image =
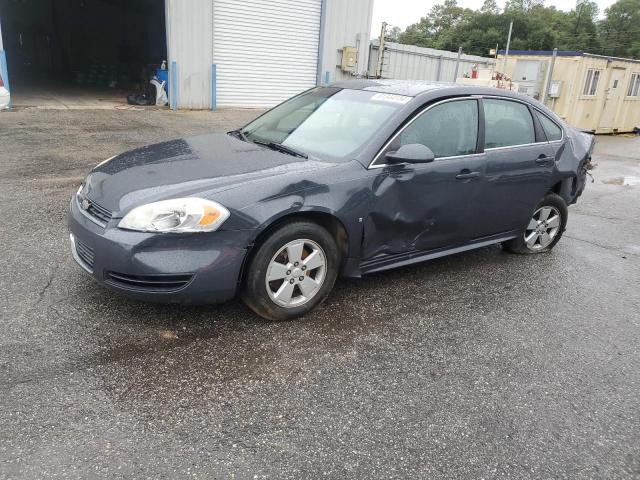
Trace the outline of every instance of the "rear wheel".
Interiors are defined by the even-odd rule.
[[[340,263],[340,255],[335,241],[329,232],[317,224],[310,222],[296,221],[282,226],[269,235],[259,247],[251,261],[246,274],[242,297],[244,301],[255,313],[269,320],[290,320],[304,315],[324,301],[330,292],[337,276]]]
[[[567,220],[568,212],[566,202],[558,195],[554,193],[548,193],[534,210],[531,218],[525,228],[523,234],[512,240],[503,243],[503,246],[509,251],[522,254],[530,254],[546,252],[552,249],[560,239],[565,229]]]

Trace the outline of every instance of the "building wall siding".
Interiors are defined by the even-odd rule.
[[[387,42],[384,58],[384,63],[381,76],[385,78],[415,80],[443,81],[454,82],[455,67],[457,59],[457,52],[453,52]],[[493,65],[495,59],[463,54],[462,53],[458,70],[459,77],[466,73],[470,75],[473,65],[477,64],[482,67]],[[379,40],[374,40],[371,44],[371,52],[369,58],[369,74],[374,75],[377,67],[379,48]]]
[[[351,73],[343,72],[340,67],[342,59],[342,48],[346,46],[357,47],[358,51],[357,67],[355,76],[364,74],[368,68],[369,40],[371,36],[371,25],[373,9],[373,0],[324,0],[325,22],[323,35],[322,56],[319,67],[319,83],[324,83],[328,73],[329,82],[345,80],[355,77]]]
[[[167,34],[169,69],[172,62],[176,61],[177,73],[177,108],[194,109],[209,109],[212,104],[212,83],[211,66],[215,62],[214,30],[216,26],[214,15],[214,3],[227,0],[166,0],[167,20]],[[309,55],[317,65],[316,83],[322,84],[328,76],[330,82],[352,78],[365,73],[368,67],[369,40],[371,33],[371,22],[374,0],[317,0],[323,4],[324,28],[322,34],[318,31],[318,45],[314,45],[310,50]],[[354,75],[342,72],[340,66],[343,46],[358,47],[358,67]],[[270,100],[257,98],[242,105],[258,107],[274,103]],[[286,72],[297,67],[278,60],[281,69]],[[260,38],[254,38],[248,33],[246,42],[260,42]],[[295,29],[292,28],[288,34],[295,37]],[[264,28],[269,28],[269,22],[264,22]],[[247,58],[247,65],[251,67],[251,59]],[[245,5],[250,9],[251,1]],[[318,58],[319,51],[323,54]]]
[[[177,69],[177,107],[187,109],[206,109],[211,108],[211,87],[212,41],[212,15],[213,5],[211,0],[166,0],[167,20],[167,38],[169,69],[175,60]]]
[[[271,107],[316,85],[318,61],[318,43],[321,21],[321,0],[254,0],[250,2],[243,0],[213,0],[213,61],[217,66],[217,103],[222,107]]]

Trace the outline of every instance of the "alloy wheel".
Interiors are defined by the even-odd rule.
[[[525,242],[528,248],[535,251],[544,249],[550,245],[558,234],[560,230],[561,222],[561,215],[558,209],[552,206],[543,206],[534,212],[533,216],[526,229],[524,235]]]
[[[325,252],[319,244],[311,240],[305,239],[297,239],[286,244],[273,256],[268,266],[265,280],[267,292],[271,300],[278,305],[287,308],[298,307],[308,302],[319,292],[325,279],[327,264]]]

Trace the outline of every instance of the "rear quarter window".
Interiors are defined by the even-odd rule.
[[[549,141],[553,141],[562,139],[562,131],[560,127],[554,122],[545,115],[540,112],[535,112],[542,126],[548,140]]]

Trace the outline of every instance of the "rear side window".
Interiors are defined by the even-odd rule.
[[[490,99],[484,99],[483,101],[485,116],[485,148],[493,148],[511,146],[535,143],[535,132],[533,119],[526,105],[515,101]]]
[[[420,115],[400,134],[398,147],[407,144],[423,144],[432,150],[436,158],[472,154],[476,151],[478,128],[478,102],[474,100],[455,100],[436,105]]]
[[[535,112],[543,128],[547,138],[549,141],[560,140],[562,137],[562,131],[560,127],[556,123],[551,120],[545,115],[539,112]]]

